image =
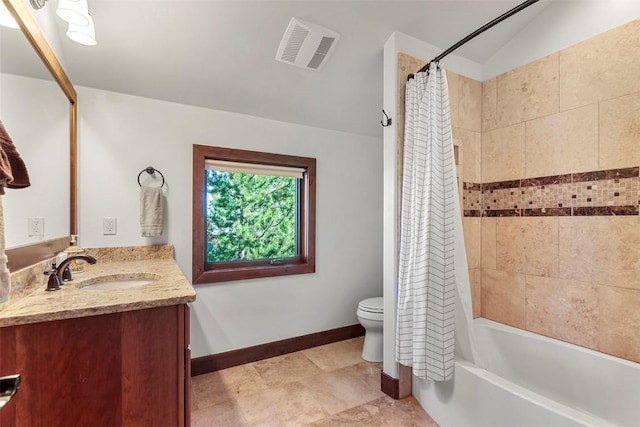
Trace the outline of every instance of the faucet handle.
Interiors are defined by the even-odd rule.
[[[45,275],[56,274],[58,270],[57,269],[56,263],[57,262],[53,261],[49,270],[46,270],[42,273]]]
[[[62,276],[63,282],[65,281],[69,281],[73,280],[73,279],[70,267],[68,264],[64,269],[63,272]]]
[[[48,274],[50,276],[49,277],[46,290],[48,291],[52,291],[59,290],[61,284],[60,280],[58,276],[58,269],[57,269],[55,261],[53,261],[51,266],[51,270],[49,271],[45,271],[44,274]]]

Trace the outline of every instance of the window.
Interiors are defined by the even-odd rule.
[[[315,159],[217,147],[193,145],[193,282],[197,284],[315,272]]]

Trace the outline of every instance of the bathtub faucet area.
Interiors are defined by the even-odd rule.
[[[65,270],[69,264],[73,261],[78,260],[82,260],[87,262],[90,264],[94,264],[97,262],[95,258],[91,256],[83,255],[75,255],[67,258],[63,261],[57,266],[56,266],[55,262],[53,263],[50,271],[44,273],[49,275],[48,283],[46,290],[51,291],[59,290],[60,286],[63,282],[63,277],[65,274]],[[72,279],[70,271],[67,270],[67,275],[68,281]]]

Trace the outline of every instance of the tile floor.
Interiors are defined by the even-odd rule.
[[[380,391],[380,374],[383,364],[367,362],[360,358],[363,337],[359,337],[194,377],[192,381],[192,425],[232,427],[241,426],[417,426],[434,427],[438,426],[420,406],[413,397],[397,400],[392,399]]]

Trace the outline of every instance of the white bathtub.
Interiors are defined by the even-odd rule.
[[[475,319],[474,328],[478,366],[463,360],[456,361],[454,380],[442,383],[414,379],[413,394],[429,414],[443,427],[522,427],[607,426],[640,427],[640,364],[635,363],[483,319]]]

